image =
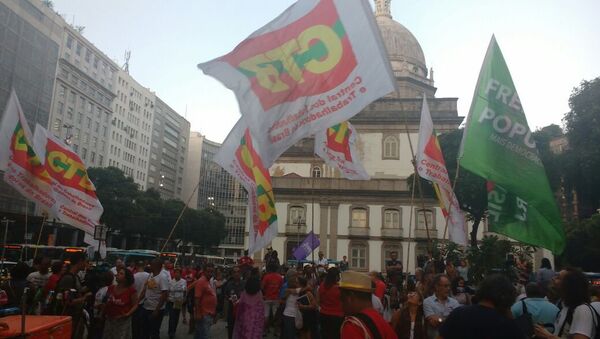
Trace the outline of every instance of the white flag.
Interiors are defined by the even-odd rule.
[[[249,224],[249,246],[248,251],[250,255],[268,245],[277,234],[277,216],[270,174],[264,165],[260,156],[260,150],[253,142],[253,138],[243,118],[240,118],[225,140],[219,151],[212,160],[220,165],[242,184],[248,193],[248,211],[247,224]]]
[[[449,233],[449,239],[458,244],[463,245],[467,245],[467,228],[464,214],[460,208],[458,201],[454,193],[451,182],[449,178],[442,151],[437,137],[434,130],[430,112],[424,95],[423,100],[419,133],[419,140],[417,156],[417,168],[419,175],[423,178],[432,182],[434,186],[441,208],[447,222]]]
[[[383,42],[370,5],[367,0],[304,0],[296,2],[278,17],[241,42],[231,53],[198,66],[206,74],[214,77],[235,92],[241,111],[254,137],[254,144],[260,146],[263,163],[268,167],[287,149],[301,139],[315,134],[328,127],[349,119],[373,101],[393,91],[395,87],[395,81]]]
[[[351,180],[367,180],[370,178],[363,166],[356,148],[357,132],[350,122],[345,121],[320,132],[315,135],[315,153],[325,161],[330,167],[338,168],[344,177]]]

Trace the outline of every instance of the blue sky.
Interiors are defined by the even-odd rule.
[[[427,66],[434,69],[437,97],[459,97],[459,115],[467,115],[478,74],[491,35],[495,34],[506,59],[532,130],[552,123],[561,124],[561,119],[568,110],[568,98],[573,88],[585,79],[590,80],[600,75],[600,25],[597,20],[600,4],[599,0],[505,0],[501,1],[473,0],[392,0],[392,16],[415,35],[424,50]],[[196,65],[227,53],[254,31],[274,18],[295,1],[289,0],[172,0],[168,1],[148,0],[54,0],[55,10],[64,16],[68,22],[85,26],[84,36],[121,65],[125,50],[131,50],[130,73],[143,85],[149,88],[192,123],[192,130],[201,132],[210,140],[221,142],[238,119],[239,109],[234,95],[220,84],[197,69]]]

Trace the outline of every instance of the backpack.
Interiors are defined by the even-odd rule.
[[[528,311],[526,306],[525,299],[521,300],[522,308],[522,314],[514,319],[521,331],[527,338],[531,338],[534,333],[534,328],[532,316]]]
[[[596,310],[594,307],[587,303],[586,304],[590,309],[592,313],[593,322],[595,326],[595,335],[593,339],[600,339],[600,315]]]

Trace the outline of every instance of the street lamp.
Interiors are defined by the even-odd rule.
[[[302,218],[303,217],[299,215],[296,220],[297,228],[297,237],[296,248],[298,248],[300,244],[299,240],[300,238],[300,227],[305,224]]]
[[[96,264],[97,266],[100,258],[100,252],[101,242],[106,240],[109,229],[107,225],[99,224],[101,225],[96,225],[94,229],[94,234],[93,238],[98,241],[98,247],[96,255]]]

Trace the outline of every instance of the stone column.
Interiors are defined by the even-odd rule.
[[[337,242],[338,220],[338,209],[339,205],[338,204],[334,205],[330,205],[329,208],[330,213],[329,228],[329,251],[331,259],[340,260],[343,258],[338,258],[337,249]]]
[[[327,232],[329,220],[328,215],[329,209],[329,205],[320,203],[319,205],[320,213],[320,217],[319,234],[320,246],[318,250],[323,251],[325,258],[329,258],[328,252],[327,239],[328,232]]]

